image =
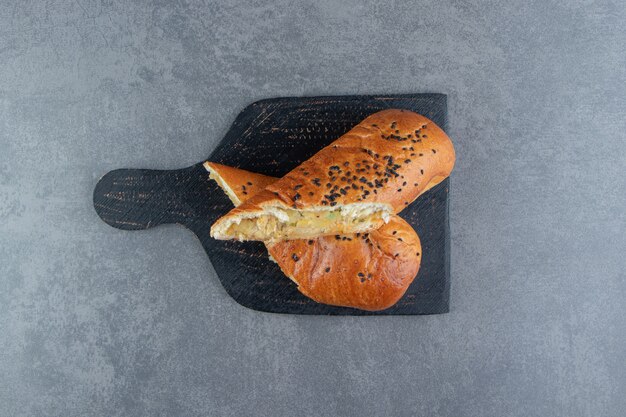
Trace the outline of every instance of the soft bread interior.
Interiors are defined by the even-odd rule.
[[[305,210],[299,210],[277,205],[266,207],[263,211],[241,214],[215,225],[211,230],[213,238],[222,239],[277,241],[291,239],[301,239],[329,235],[365,232],[378,228],[389,220],[392,210],[390,205],[376,203],[358,203],[329,208],[323,207]]]

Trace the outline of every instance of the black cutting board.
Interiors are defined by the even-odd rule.
[[[260,311],[297,314],[349,315],[406,315],[446,313],[449,309],[449,272],[448,179],[424,194],[399,214],[416,229],[421,239],[423,256],[419,273],[405,295],[395,306],[380,312],[370,312],[349,308],[328,306],[314,302],[298,292],[294,283],[284,276],[277,265],[269,260],[264,246],[257,242],[218,241],[211,238],[209,232],[211,224],[234,206],[211,179],[201,163],[177,170],[118,169],[107,173],[96,185],[93,197],[94,206],[99,216],[111,226],[126,230],[140,230],[167,223],[175,223],[185,226],[198,237],[210,259],[224,288],[241,305]],[[386,96],[346,96],[277,98],[258,101],[245,108],[238,116],[225,136],[207,160],[277,177],[281,177],[372,113],[389,108],[409,109],[428,117],[445,130],[447,122],[446,96],[441,94],[409,94]]]

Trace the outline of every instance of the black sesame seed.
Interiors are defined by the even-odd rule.
[[[298,193],[296,193],[293,198],[293,200],[294,200],[298,201],[296,200],[300,199],[301,195]]]
[[[339,235],[335,235],[335,239],[338,240],[342,239],[341,238],[341,236]]]
[[[334,165],[330,167],[329,170],[333,171],[331,170],[339,171],[340,169],[340,167],[336,165]]]
[[[299,261],[299,257],[294,253],[292,254],[292,258],[295,262]]]
[[[434,155],[436,152],[436,150],[435,149],[431,149]]]
[[[347,194],[346,190],[342,188],[341,190],[340,188],[340,192],[342,195],[346,195]]]
[[[397,234],[397,231],[393,231],[392,235],[393,233],[393,235]]]
[[[313,196],[314,194],[314,192],[309,192],[309,194],[308,192],[309,196]]]
[[[408,164],[412,161],[409,159],[407,159],[404,161],[406,165],[407,164]]]
[[[398,191],[396,192],[400,192],[403,190],[400,188],[396,190]]]
[[[334,202],[334,201],[330,203],[330,206],[335,206],[337,203],[338,202]]]
[[[404,186],[408,185],[407,184],[407,182],[405,181],[401,184]]]
[[[365,275],[361,272],[360,271],[357,275],[360,277],[364,277]]]
[[[308,240],[308,244],[311,245],[315,242],[312,240]]]
[[[326,267],[328,268],[325,268],[325,272],[327,273],[330,272],[331,268],[330,267]]]
[[[302,188],[302,185],[298,184],[299,185],[294,186],[294,190],[296,190],[296,191],[301,188]]]

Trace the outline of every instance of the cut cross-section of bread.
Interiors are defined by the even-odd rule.
[[[404,294],[419,270],[421,255],[420,240],[413,228],[397,215],[392,214],[388,222],[381,227],[368,233],[340,234],[309,239],[297,239],[265,243],[271,258],[276,262],[284,273],[298,286],[298,290],[309,298],[321,303],[373,311],[385,309],[395,304]],[[267,186],[278,179],[210,162],[203,164],[211,176],[229,197],[235,206],[245,202],[261,187]]]
[[[233,209],[227,218],[223,218],[214,224],[211,231],[213,237],[219,239],[274,241],[290,239],[298,239],[346,233],[366,232],[378,228],[388,221],[393,209],[389,204],[381,203],[353,203],[331,207],[310,205],[303,208],[296,208],[288,206],[284,201],[275,198],[271,192],[265,190],[245,201],[245,209]]]
[[[217,239],[229,239],[273,241],[347,233],[365,232],[376,229],[388,221],[391,214],[401,210],[426,191],[448,177],[454,165],[455,155],[452,143],[445,133],[426,117],[406,110],[386,110],[371,115],[348,132],[280,179],[215,222],[211,229],[211,235]]]

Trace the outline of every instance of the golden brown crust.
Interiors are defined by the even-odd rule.
[[[267,247],[270,254],[285,274],[298,284],[298,289],[305,295],[318,302],[331,305],[351,307],[373,311],[389,308],[402,297],[418,272],[420,264],[421,248],[419,238],[412,227],[398,216],[394,215],[389,222],[377,230],[362,234],[327,236],[309,240],[300,239],[279,242]]]
[[[396,213],[400,211],[427,190],[448,177],[454,166],[455,154],[452,143],[445,133],[435,123],[423,116],[407,110],[390,109],[372,114],[341,137],[248,201],[216,221],[213,230],[225,221],[243,215],[261,211],[268,205],[277,205],[298,209],[340,206],[348,204],[375,203],[391,205]]]
[[[446,134],[435,123],[423,116],[410,111],[390,109],[372,114],[348,132],[267,188],[268,191],[278,193],[281,200],[300,208],[315,205],[347,204],[361,201],[390,203],[397,213],[425,191],[448,177],[454,166],[455,155],[452,143]]]
[[[421,251],[419,238],[411,226],[395,214],[386,225],[368,234],[352,234],[285,241],[266,245],[270,254],[287,276],[295,282],[302,293],[318,302],[333,305],[358,308],[373,311],[385,309],[393,305],[401,298],[419,270]],[[269,183],[277,179],[225,166],[208,162],[204,165],[220,186],[232,189],[239,201],[245,202],[251,195],[240,186],[250,182],[254,184]]]
[[[275,182],[277,178],[272,177],[261,174],[244,171],[239,169],[208,161],[203,164],[211,176],[224,190],[235,206],[239,205],[244,201],[257,194],[271,184]]]

